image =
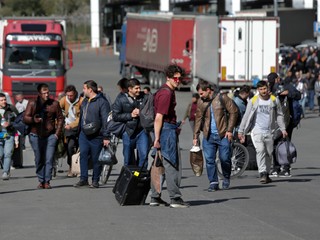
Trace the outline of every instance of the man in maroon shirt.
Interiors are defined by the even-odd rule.
[[[184,208],[189,207],[189,204],[183,201],[181,197],[179,175],[179,168],[178,145],[178,131],[177,118],[175,110],[176,103],[175,90],[178,87],[180,80],[184,75],[184,70],[180,67],[176,65],[169,65],[165,70],[167,82],[161,87],[156,94],[154,100],[155,113],[154,130],[155,137],[154,144],[154,148],[159,149],[161,148],[161,152],[163,159],[163,165],[165,169],[165,173],[168,193],[171,200],[170,207],[175,208]],[[155,190],[154,186],[151,186],[151,199],[150,206],[165,206],[168,204],[161,199],[161,191],[160,193]]]

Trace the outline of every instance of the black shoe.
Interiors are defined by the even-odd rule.
[[[152,206],[168,206],[170,205],[159,197],[155,198],[152,197],[149,205]]]
[[[265,172],[264,172],[260,174],[260,183],[265,184],[273,182],[272,181],[270,177],[268,176],[270,175]]]
[[[279,177],[291,177],[290,171],[288,170],[283,170],[279,173]]]
[[[92,185],[91,183],[90,188],[99,188],[99,182],[92,182]]]
[[[182,198],[175,198],[177,199],[172,199],[170,205],[171,208],[187,208],[191,205],[190,204],[183,201]]]
[[[74,187],[79,187],[77,188],[82,187],[89,186],[89,185],[88,181],[81,180],[75,184]]]

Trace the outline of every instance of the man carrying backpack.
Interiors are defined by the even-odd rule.
[[[281,82],[280,78],[277,73],[270,73],[268,76],[268,80],[270,92],[276,96],[277,96],[280,101],[282,108],[286,130],[288,135],[288,139],[291,141],[293,129],[297,126],[301,117],[302,112],[302,108],[299,104],[299,100],[301,99],[301,93],[290,83],[289,79],[286,79]],[[291,177],[290,170],[290,164],[286,165],[280,166],[276,159],[275,150],[273,154],[274,159],[273,164],[274,164],[270,174],[271,177],[275,177],[279,176],[282,177]],[[282,136],[279,129],[278,129],[274,138],[274,146],[277,146],[278,142],[281,140]]]
[[[143,101],[144,94],[141,90],[140,83],[137,79],[133,78],[127,81],[127,92],[121,92],[117,97],[112,107],[112,116],[114,121],[119,122],[123,122],[126,124],[125,131],[122,136],[123,146],[124,165],[138,165],[139,167],[143,167],[147,170],[147,162],[148,154],[150,146],[149,137],[147,131],[141,126],[140,117],[140,107]],[[137,149],[138,157],[138,163],[136,160],[134,150]]]

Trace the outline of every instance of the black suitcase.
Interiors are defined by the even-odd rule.
[[[150,189],[150,176],[149,171],[145,170],[141,170],[141,168],[136,166],[123,166],[113,189],[113,192],[117,201],[118,201],[121,206],[126,205],[143,205],[145,202],[147,196]]]

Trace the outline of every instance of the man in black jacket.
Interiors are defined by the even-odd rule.
[[[289,140],[291,140],[293,130],[294,126],[292,118],[293,108],[293,101],[299,101],[301,98],[301,93],[291,84],[290,79],[286,78],[285,80],[281,81],[280,77],[275,73],[270,73],[268,76],[269,87],[271,93],[278,97],[281,103],[284,116],[284,119]],[[270,177],[278,177],[276,176],[285,177],[291,177],[290,170],[290,165],[286,165],[280,166],[276,160],[276,155],[274,150],[273,157],[273,169],[271,172]],[[281,138],[281,134],[277,135],[276,133],[274,145],[276,146]]]
[[[80,132],[79,136],[80,158],[80,166],[81,172],[80,181],[73,186],[78,187],[88,186],[88,164],[90,157],[93,163],[93,168],[92,183],[90,187],[97,188],[99,187],[99,180],[101,172],[101,166],[98,162],[99,155],[103,146],[107,146],[109,144],[107,126],[107,120],[110,109],[109,103],[102,93],[98,93],[98,87],[96,82],[92,80],[89,80],[84,83],[83,90],[85,99],[83,101],[81,105],[80,113],[79,128]]]
[[[113,120],[117,122],[122,122],[126,123],[126,127],[125,131],[122,136],[123,145],[124,165],[131,165],[144,166],[145,170],[147,167],[147,163],[145,163],[147,160],[150,143],[148,134],[141,125],[139,116],[140,112],[141,105],[143,101],[144,94],[145,93],[141,92],[140,83],[137,79],[133,78],[127,81],[128,91],[127,93],[120,92],[113,105],[112,112],[113,116]],[[137,158],[138,162],[136,162],[134,151],[136,148],[138,154]]]

